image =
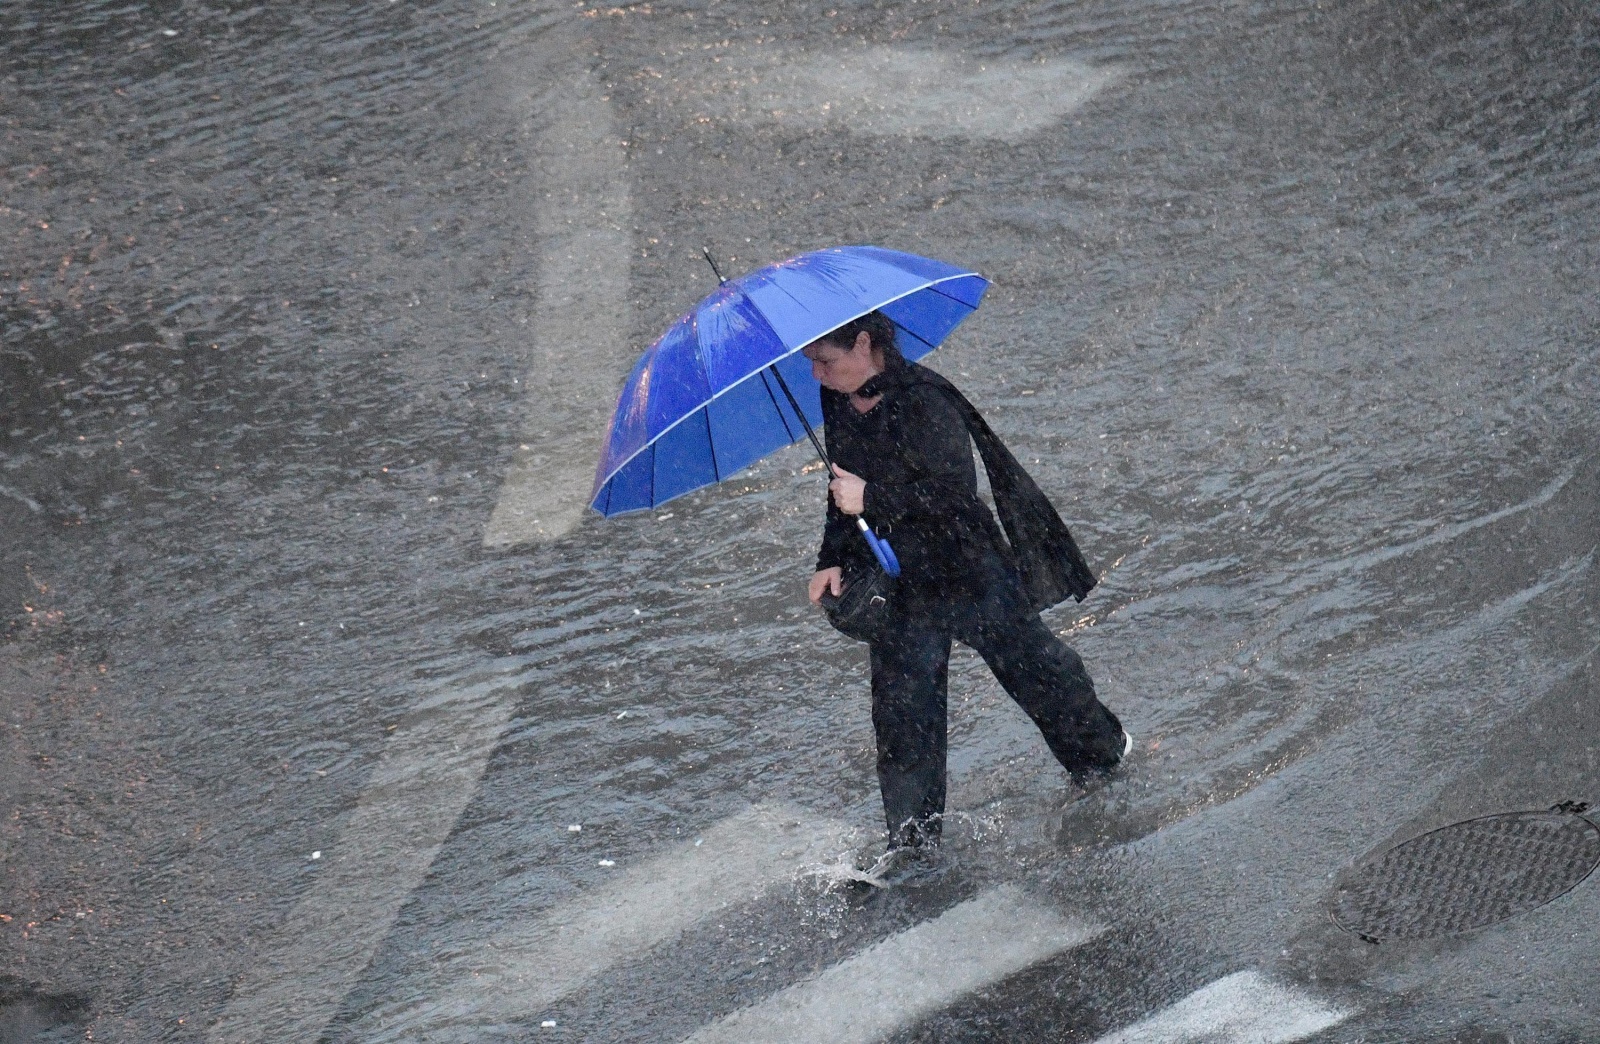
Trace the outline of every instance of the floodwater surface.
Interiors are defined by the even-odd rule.
[[[1371,849],[1458,817],[1600,797],[1595,742],[1600,445],[1600,11],[1586,4],[985,0],[881,4],[350,2],[310,5],[17,0],[0,11],[0,620],[0,790],[0,1025],[116,1041],[1197,1040],[1220,1025],[1229,1040],[1570,1041],[1595,1028],[1596,886],[1465,940],[1374,949],[1327,926],[1332,881]],[[864,649],[831,632],[803,596],[820,533],[824,480],[802,446],[656,511],[605,521],[582,511],[609,408],[636,354],[715,284],[700,247],[739,273],[807,249],[860,241],[934,255],[992,278],[984,306],[927,362],[963,387],[1062,511],[1103,580],[1087,601],[1048,613],[1139,743],[1120,783],[1082,797],[974,655],[952,661],[948,872],[924,889],[848,885],[850,859],[881,843]]]

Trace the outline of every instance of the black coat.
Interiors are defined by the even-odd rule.
[[[856,411],[847,394],[821,390],[828,453],[836,464],[866,480],[864,518],[892,544],[902,567],[902,584],[933,597],[972,598],[969,577],[982,574],[981,564],[996,557],[1018,573],[1035,610],[1050,607],[1070,596],[1081,601],[1097,581],[1053,506],[972,405],[947,379],[917,364],[905,364],[872,378],[861,390],[866,396],[881,393],[884,399],[865,415]],[[871,561],[871,552],[852,520],[830,501],[817,570]],[[975,441],[983,459],[1004,532],[978,494],[971,446]]]

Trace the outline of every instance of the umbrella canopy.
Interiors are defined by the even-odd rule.
[[[726,479],[764,456],[805,436],[807,424],[821,424],[820,390],[800,349],[840,326],[877,309],[896,323],[900,351],[912,362],[933,350],[978,306],[989,282],[975,273],[935,260],[878,247],[848,246],[810,252],[726,282],[683,317],[643,354],[625,384],[606,436],[590,505],[605,516],[652,508],[701,487]],[[798,416],[773,373],[779,373],[806,416]]]

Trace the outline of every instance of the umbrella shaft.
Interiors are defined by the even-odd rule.
[[[814,448],[826,466],[831,478],[838,476],[822,444],[790,389],[774,363],[768,367],[797,417],[799,418]]]

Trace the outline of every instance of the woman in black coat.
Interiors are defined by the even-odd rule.
[[[827,448],[835,467],[822,546],[808,593],[815,604],[826,591],[838,595],[846,569],[872,556],[853,519],[862,514],[890,542],[903,569],[894,594],[894,625],[871,645],[872,715],[878,745],[878,770],[892,849],[937,844],[945,801],[948,661],[953,637],[981,654],[1004,688],[1039,727],[1052,752],[1075,779],[1114,768],[1131,748],[1131,738],[1098,698],[1080,657],[1060,641],[1039,618],[1039,611],[1071,595],[1081,600],[1095,582],[1059,516],[967,400],[943,377],[903,359],[896,346],[893,322],[876,312],[848,324],[803,349],[822,388]],[[1005,529],[979,497],[971,446],[976,439]]]

